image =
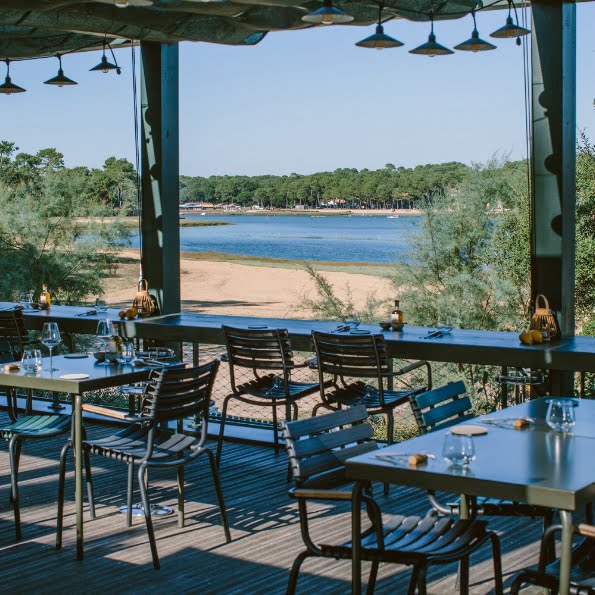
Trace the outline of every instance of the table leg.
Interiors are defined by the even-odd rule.
[[[569,590],[572,550],[573,526],[573,516],[570,511],[560,510],[559,514],[562,524],[562,532],[560,556],[559,595],[568,595]]]
[[[74,449],[75,471],[75,496],[76,518],[76,537],[77,559],[82,561],[83,557],[83,474],[82,431],[82,396],[78,394],[73,398],[74,408]]]
[[[361,494],[364,486],[362,482],[356,482],[354,486],[352,500],[352,595],[361,595]]]

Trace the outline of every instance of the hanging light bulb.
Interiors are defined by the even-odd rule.
[[[430,13],[431,25],[431,32],[428,38],[428,42],[425,43],[412,50],[409,50],[409,53],[420,55],[426,55],[430,57],[433,57],[437,55],[444,55],[453,54],[453,51],[436,42],[436,38],[433,27],[433,13]]]
[[[496,46],[480,38],[477,30],[475,13],[475,9],[472,9],[471,14],[472,14],[474,27],[470,38],[454,47],[455,50],[478,52],[479,51],[487,51],[496,49]]]
[[[0,93],[9,95],[10,94],[18,93],[22,93],[27,90],[13,83],[10,76],[10,60],[6,58],[5,62],[7,67],[7,71],[4,83],[0,85]]]
[[[520,45],[520,41],[518,38],[529,34],[531,31],[518,25],[518,18],[517,20],[517,24],[514,23],[511,14],[511,10],[514,6],[512,0],[509,0],[508,5],[508,14],[505,25],[499,29],[490,34],[491,37],[496,38],[517,38],[517,44]],[[516,13],[516,7],[515,9],[515,15]]]
[[[379,14],[378,23],[374,34],[354,44],[359,47],[370,48],[381,50],[387,48],[393,48],[402,46],[403,43],[385,34],[382,22],[382,16],[383,4],[379,4]]]
[[[104,73],[107,73],[112,70],[116,70],[117,73],[120,74],[121,70],[117,64],[113,64],[109,62],[106,56],[106,43],[104,40],[103,45],[103,51],[101,60],[99,64],[90,69],[90,71],[100,71]]]
[[[327,25],[334,24],[342,24],[353,21],[354,17],[345,13],[345,12],[333,6],[332,0],[324,0],[322,7],[302,17],[302,21],[313,24],[323,24]]]
[[[61,55],[57,53],[57,57],[59,61],[59,67],[58,74],[54,77],[44,82],[44,84],[52,85],[60,87],[66,86],[77,85],[78,83],[69,78],[65,76],[62,68]]]

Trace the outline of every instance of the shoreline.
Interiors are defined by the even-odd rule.
[[[312,312],[303,306],[305,295],[315,296],[315,284],[304,269],[304,263],[279,259],[260,259],[256,257],[240,257],[219,253],[180,253],[180,275],[182,310],[190,312],[246,316],[288,318],[314,318]],[[369,296],[375,294],[378,298],[386,301],[388,314],[390,302],[394,297],[394,290],[385,276],[394,265],[368,265],[360,263],[339,263],[328,261],[324,263],[310,263],[317,271],[321,271],[334,288],[336,295],[345,301],[351,297],[357,308],[363,308]],[[129,307],[136,292],[139,270],[139,252],[134,249],[124,249],[118,252],[119,263],[115,275],[106,279],[104,297],[109,305],[118,308]]]
[[[180,213],[185,216],[195,214],[200,216],[204,215],[213,216],[237,216],[244,215],[255,216],[259,215],[270,216],[317,216],[322,217],[326,216],[391,217],[401,217],[420,216],[424,213],[418,209],[311,209],[242,209],[224,210],[221,208],[199,209],[185,209],[180,206]]]

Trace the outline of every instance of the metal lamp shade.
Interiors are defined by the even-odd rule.
[[[0,87],[0,93],[10,95],[8,94],[22,93],[27,90],[13,83],[12,82],[11,77],[7,75],[4,83]]]
[[[403,46],[403,43],[385,34],[382,25],[376,25],[376,33],[354,44],[359,47],[378,49],[379,50],[387,48],[393,48]]]
[[[353,16],[347,14],[343,11],[334,7],[331,0],[324,0],[324,6],[302,17],[302,21],[313,24],[341,24],[350,22],[354,20]]]
[[[440,44],[436,42],[436,37],[434,33],[430,33],[429,37],[427,42],[408,52],[410,53],[420,55],[425,55],[431,57],[438,55],[444,55],[453,54],[453,51]]]
[[[112,70],[117,70],[120,68],[114,64],[110,63],[107,59],[106,55],[104,54],[101,59],[100,63],[94,67],[89,70],[92,71],[100,71],[106,73]]]
[[[471,38],[454,47],[455,50],[468,51],[474,52],[483,51],[487,51],[496,49],[496,46],[480,38],[477,30],[475,29],[472,33]]]
[[[56,76],[44,82],[44,84],[52,85],[60,87],[65,86],[77,85],[78,83],[69,78],[65,76],[63,70],[60,68]]]
[[[514,24],[512,17],[509,15],[506,20],[506,24],[504,26],[490,34],[491,37],[496,38],[512,38],[524,36],[529,34],[530,30],[520,26],[518,24]]]

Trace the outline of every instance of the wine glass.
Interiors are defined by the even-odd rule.
[[[44,324],[41,337],[41,343],[49,349],[50,355],[50,362],[49,367],[44,370],[50,372],[57,371],[57,368],[53,368],[53,348],[57,346],[61,341],[60,331],[56,322],[48,322]]]
[[[546,418],[546,423],[555,431],[563,433],[569,433],[575,424],[574,402],[569,399],[552,399],[549,403]]]
[[[106,318],[99,321],[97,326],[96,335],[99,345],[99,351],[107,352],[107,343],[115,333],[113,323],[111,320]],[[109,365],[109,361],[105,360],[98,365]]]
[[[467,466],[471,461],[475,459],[475,450],[472,436],[468,435],[456,434],[449,432],[445,435],[442,456],[455,467],[461,468]]]

